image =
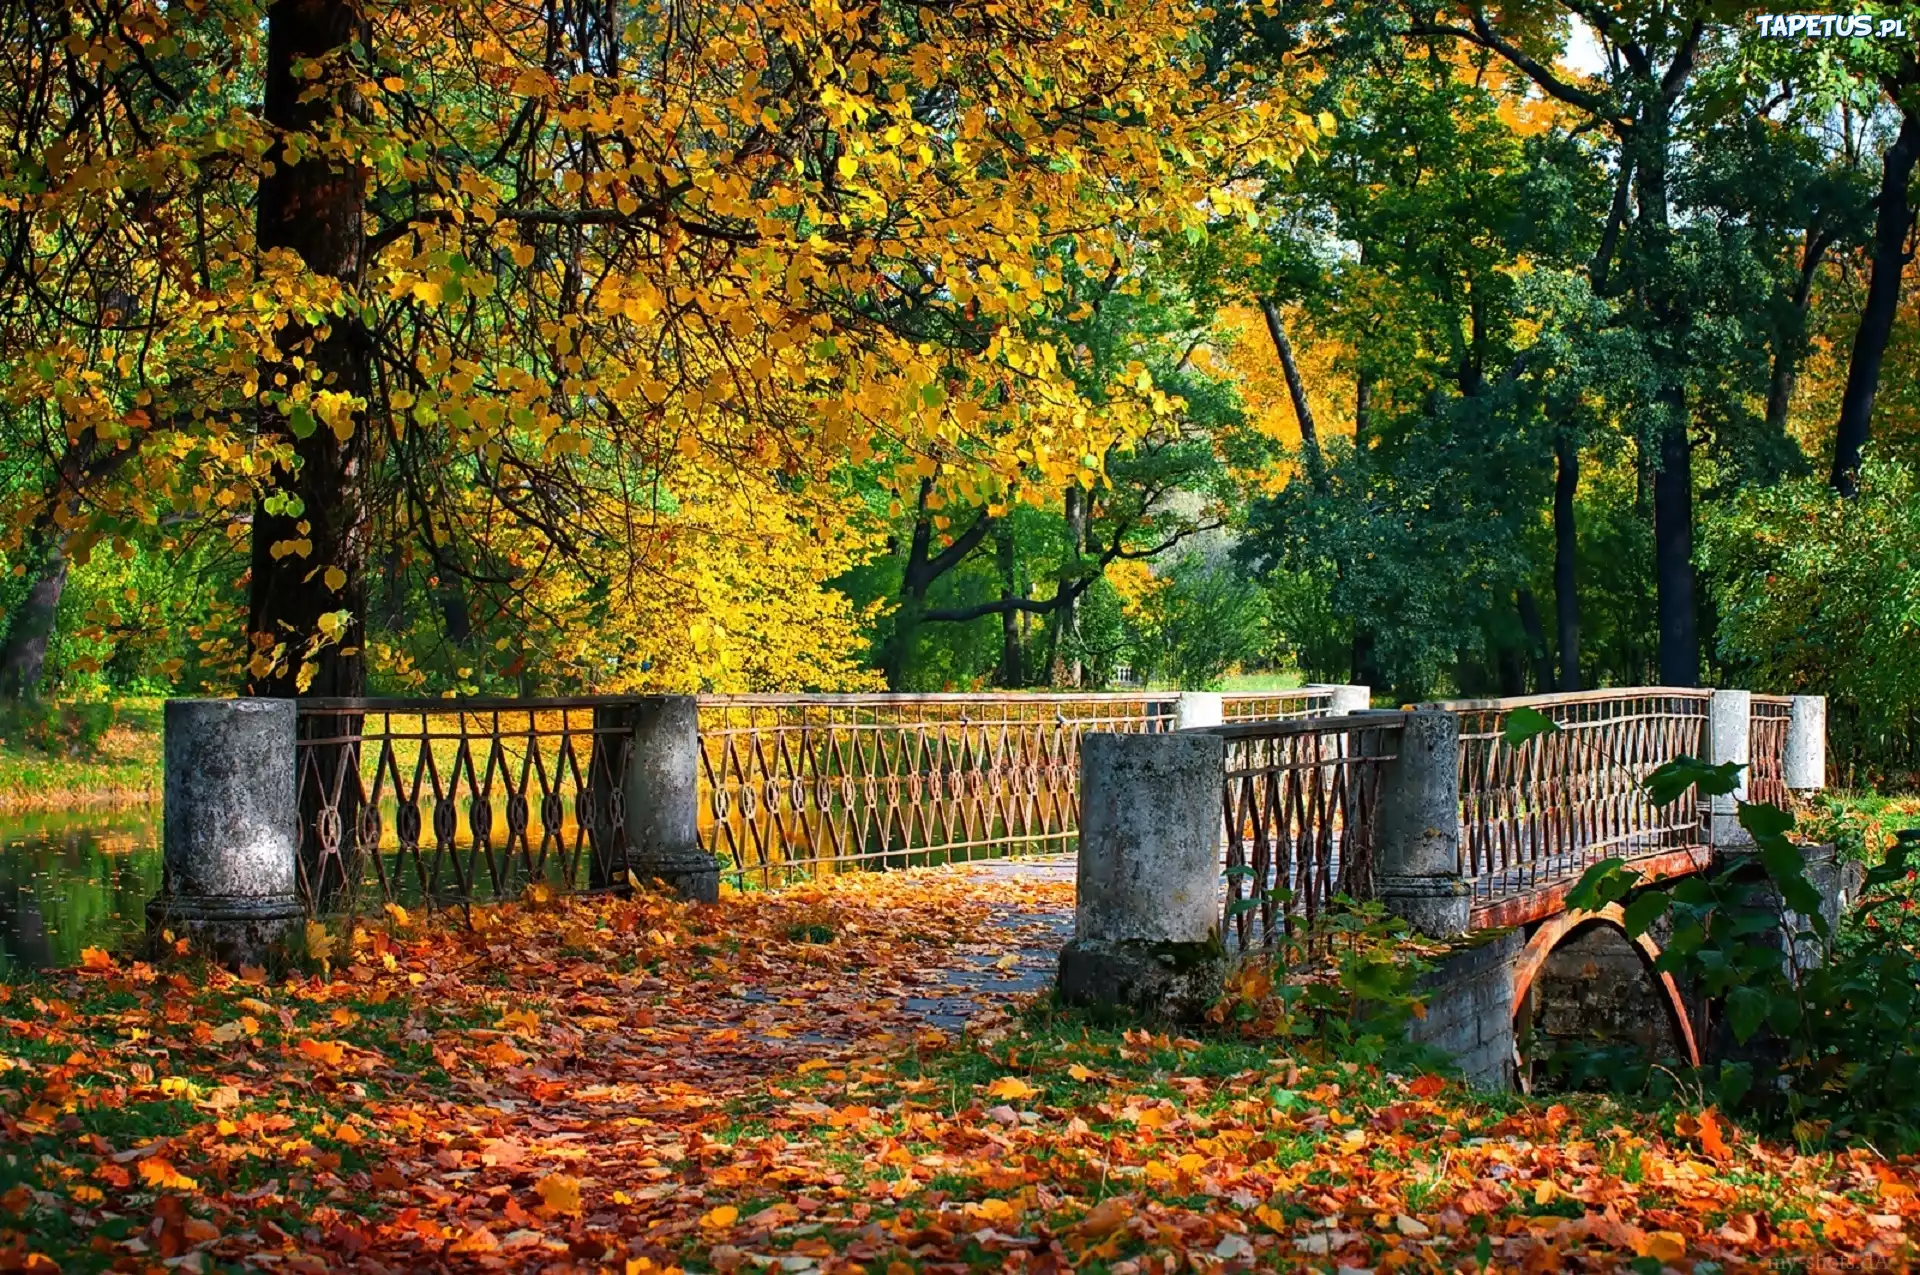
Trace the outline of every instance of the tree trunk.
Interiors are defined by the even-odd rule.
[[[999,685],[1010,690],[1023,684],[1023,656],[1021,646],[1021,613],[1011,606],[1001,613],[1003,647],[999,679]],[[1001,600],[1010,603],[1017,595],[1015,543],[1011,519],[1001,519],[996,529],[996,551],[1002,586]]]
[[[1774,344],[1765,411],[1766,439],[1769,447],[1776,448],[1784,455],[1798,455],[1798,449],[1787,433],[1789,410],[1796,385],[1798,364],[1806,350],[1806,317],[1810,305],[1812,285],[1830,241],[1829,237],[1809,227],[1803,249],[1801,264],[1792,298],[1792,326],[1778,335]]]
[[[1660,684],[1686,688],[1697,684],[1699,673],[1693,570],[1691,559],[1693,539],[1691,449],[1687,426],[1684,390],[1675,384],[1661,389],[1658,398],[1670,413],[1660,438],[1659,466],[1653,476],[1653,503]]]
[[[1672,336],[1662,361],[1655,401],[1665,409],[1652,481],[1660,676],[1664,685],[1692,687],[1698,681],[1699,658],[1694,595],[1691,449],[1684,372],[1677,364],[1691,322],[1684,299],[1677,292],[1681,275],[1674,265],[1666,178],[1670,146],[1670,99],[1659,93],[1645,107],[1637,129],[1642,145],[1635,164],[1638,218],[1634,230],[1644,241],[1640,255],[1648,267],[1639,286],[1641,303],[1650,319]]]
[[[1529,663],[1533,671],[1533,688],[1535,693],[1547,693],[1553,687],[1553,666],[1550,652],[1547,647],[1542,619],[1535,596],[1529,588],[1522,588],[1516,591],[1516,606],[1528,646]]]
[[[1079,645],[1079,616],[1080,596],[1076,593],[1058,610],[1059,620],[1054,637],[1054,647],[1051,658],[1051,680],[1057,685],[1078,688],[1082,672]],[[1069,561],[1076,582],[1085,548],[1087,515],[1086,494],[1078,485],[1067,488],[1064,497],[1064,515]],[[1063,581],[1061,587],[1067,588],[1069,582]],[[1063,656],[1062,645],[1067,649]]]
[[[1845,497],[1856,494],[1861,457],[1870,436],[1871,416],[1885,354],[1898,307],[1903,271],[1909,255],[1905,245],[1915,220],[1909,192],[1916,162],[1920,155],[1920,115],[1903,111],[1900,132],[1883,157],[1883,177],[1878,202],[1868,294],[1853,345],[1837,428],[1830,484]]]
[[[1285,334],[1281,314],[1277,305],[1270,299],[1262,299],[1260,304],[1269,334],[1279,358],[1301,434],[1302,451],[1310,482],[1315,492],[1324,493],[1328,486],[1325,462],[1306,392],[1290,343]]]
[[[29,556],[31,581],[25,596],[14,611],[0,646],[0,699],[32,699],[38,695],[48,645],[55,626],[57,610],[68,574],[68,561],[64,552],[65,535],[58,528],[48,527],[39,553]]]
[[[1569,436],[1562,434],[1556,441],[1556,475],[1553,512],[1557,641],[1559,656],[1558,691],[1582,690],[1580,668],[1580,617],[1576,575],[1577,561],[1577,541],[1574,502],[1579,479],[1579,448]]]
[[[357,319],[341,314],[318,327],[290,321],[276,336],[276,355],[259,369],[262,392],[272,392],[283,375],[289,391],[304,383],[310,404],[321,391],[354,396],[360,405],[328,422],[302,404],[261,403],[261,442],[290,448],[296,464],[278,473],[253,510],[248,632],[254,649],[243,691],[260,696],[360,696],[366,687],[363,655],[368,525],[366,485],[371,435],[363,411],[370,384],[368,338]],[[256,219],[259,250],[291,249],[310,271],[358,291],[364,263],[363,174],[324,156],[319,136],[337,115],[357,116],[364,111],[352,69],[341,64],[349,45],[357,43],[364,58],[372,36],[358,0],[275,0],[268,9],[263,111],[268,125],[283,137],[305,139],[298,162],[290,162],[283,141],[268,152],[271,170],[260,182]],[[327,57],[330,91],[295,73],[296,64]]]

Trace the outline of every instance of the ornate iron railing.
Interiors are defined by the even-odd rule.
[[[477,700],[301,700],[296,751],[302,890],[311,909],[355,908],[369,886],[385,901],[438,905],[510,897],[536,881],[564,890],[604,888],[624,881],[624,829],[621,786],[632,736],[613,699]]]
[[[1308,686],[1289,690],[1265,692],[1224,692],[1221,698],[1223,720],[1227,722],[1293,720],[1325,716],[1332,711],[1333,690],[1326,686]]]
[[[1072,850],[1077,834],[1080,736],[1088,731],[1147,732],[1172,729],[1176,696],[1171,694],[703,696],[700,701],[702,838],[737,884],[774,885],[792,877],[854,866],[914,866],[968,858]]]
[[[1746,776],[1747,800],[1757,803],[1770,803],[1784,810],[1789,808],[1792,798],[1785,781],[1785,756],[1792,696],[1756,695],[1750,696],[1749,731],[1750,764]]]
[[[1367,713],[1336,718],[1229,724],[1210,729],[1226,741],[1223,782],[1224,864],[1223,935],[1240,950],[1270,946],[1320,914],[1337,895],[1362,898],[1371,894],[1372,853],[1382,767],[1395,757],[1405,718],[1401,713]]]
[[[1455,712],[1460,716],[1461,872],[1479,899],[1516,894],[1577,875],[1606,857],[1630,858],[1704,844],[1703,807],[1692,791],[1665,807],[1654,805],[1641,783],[1649,772],[1675,757],[1704,755],[1710,691],[1653,687],[1422,705]],[[1510,746],[1501,735],[1510,711],[1529,707],[1553,719],[1561,728]]]
[[[1160,731],[1174,726],[1176,694],[701,695],[700,837],[737,885],[765,885],[849,866],[897,866],[1074,848],[1077,831],[1080,736],[1089,731]],[[624,781],[630,737],[621,696],[538,700],[301,700],[297,751],[303,889],[312,908],[355,908],[370,889],[383,901],[440,905],[512,896],[537,880],[559,890],[591,890],[625,881]],[[1328,691],[1308,690],[1237,697],[1245,712],[1324,713]]]

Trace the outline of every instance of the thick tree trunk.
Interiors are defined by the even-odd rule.
[[[1652,485],[1660,676],[1664,685],[1693,687],[1698,681],[1699,667],[1692,547],[1693,538],[1691,448],[1683,368],[1676,365],[1691,323],[1684,298],[1678,295],[1679,275],[1672,267],[1673,255],[1666,176],[1671,143],[1668,97],[1662,93],[1649,102],[1638,125],[1641,147],[1635,163],[1638,218],[1634,233],[1643,240],[1640,255],[1648,268],[1639,284],[1641,302],[1648,316],[1671,335],[1670,347],[1664,355],[1655,400],[1665,411],[1657,446]]]
[[[302,405],[285,414],[277,402],[260,405],[261,438],[289,446],[298,463],[254,507],[250,556],[249,631],[254,650],[244,688],[249,695],[360,696],[366,687],[363,657],[368,523],[366,484],[371,434],[361,410],[337,419],[337,429]],[[349,45],[369,46],[372,33],[357,0],[277,0],[269,7],[263,113],[272,130],[304,141],[298,162],[290,162],[283,142],[268,153],[273,169],[260,182],[256,221],[259,250],[291,249],[312,273],[338,280],[350,293],[360,287],[365,242],[362,174],[323,154],[319,136],[336,114],[357,115],[363,110],[352,71],[339,63]],[[364,400],[370,387],[368,340],[357,319],[340,314],[321,326],[291,322],[277,335],[277,358],[260,368],[263,393],[285,375],[289,391],[304,382],[308,404],[323,390]],[[339,87],[313,95],[315,83],[295,74],[296,64],[323,58]],[[343,624],[324,619],[346,613]]]
[[[1579,453],[1574,440],[1563,434],[1556,442],[1556,475],[1553,513],[1557,642],[1559,655],[1558,691],[1582,690],[1580,668],[1580,614],[1577,587],[1577,541],[1574,504],[1579,480]]]
[[[1830,484],[1845,497],[1855,495],[1862,455],[1870,435],[1871,415],[1887,347],[1897,311],[1903,273],[1909,256],[1905,243],[1915,223],[1910,191],[1916,160],[1920,158],[1920,116],[1904,111],[1900,130],[1883,157],[1883,177],[1878,201],[1868,295],[1854,340],[1837,428]]]
[[[1281,314],[1277,305],[1270,299],[1262,299],[1261,307],[1268,331],[1281,365],[1301,434],[1302,452],[1310,483],[1316,492],[1324,493],[1328,486],[1325,462],[1304,384],[1290,343],[1285,333]]]
[[[1361,453],[1366,452],[1372,424],[1371,413],[1372,379],[1369,373],[1363,371],[1356,373],[1355,398],[1355,419],[1354,452]]]
[[[30,558],[30,581],[26,595],[13,612],[0,645],[0,699],[31,699],[38,695],[47,651],[68,572],[68,561],[64,552],[64,534],[52,527],[44,535],[41,550]]]

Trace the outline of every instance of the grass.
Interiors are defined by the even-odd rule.
[[[162,790],[162,699],[154,697],[122,699],[108,703],[55,702],[40,706],[0,709],[0,813],[77,809],[145,804],[158,801]]]

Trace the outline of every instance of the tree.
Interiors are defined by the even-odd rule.
[[[528,668],[524,634],[549,633],[570,681],[600,686],[668,676],[646,653],[672,637],[658,628],[609,643],[584,617],[628,626],[657,597],[707,592],[743,542],[805,559],[848,509],[839,467],[884,455],[903,491],[931,473],[958,504],[1001,499],[1012,480],[1099,488],[1099,459],[1154,429],[1166,400],[1130,376],[1088,398],[1058,344],[1060,254],[1093,274],[1125,262],[1136,244],[1245,206],[1231,179],[1307,141],[1273,88],[1236,98],[1207,84],[1190,14],[1148,4],[965,3],[929,8],[776,2],[627,10],[510,0],[394,10],[351,0],[87,5],[13,2],[2,9],[10,76],[0,104],[13,143],[0,165],[0,309],[9,327],[1,386],[9,448],[41,449],[47,466],[83,435],[139,458],[83,494],[69,518],[77,536],[122,538],[178,520],[221,528],[247,562],[246,685],[256,693],[353,694],[366,685],[368,651],[395,661],[411,642],[368,631],[377,568],[388,602],[433,597],[448,651],[498,651],[494,677]],[[52,404],[58,428],[39,439],[24,424],[32,404]],[[31,520],[14,502],[4,551],[16,551]],[[671,677],[707,679],[717,668],[697,655]],[[722,607],[711,631],[754,623]]]

